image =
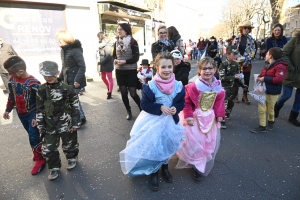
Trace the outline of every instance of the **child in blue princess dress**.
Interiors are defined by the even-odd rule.
[[[169,53],[161,53],[156,56],[155,61],[156,74],[151,81],[143,85],[143,92],[141,104],[142,111],[136,120],[130,133],[131,138],[128,141],[125,149],[120,152],[120,158],[121,168],[124,174],[127,174],[131,177],[142,175],[150,175],[149,187],[154,191],[159,190],[159,184],[158,173],[160,168],[162,168],[162,175],[165,181],[169,183],[173,181],[172,176],[168,170],[168,164],[169,158],[179,150],[184,137],[185,129],[179,122],[179,118],[178,114],[184,107],[184,102],[185,90],[181,82],[175,80],[175,76],[173,72],[174,68],[174,61],[172,55]]]

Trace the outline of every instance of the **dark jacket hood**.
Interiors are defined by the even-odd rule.
[[[68,44],[64,46],[62,46],[62,49],[65,50],[76,48],[80,48],[82,52],[82,45],[80,41],[76,39],[74,42],[75,43]]]
[[[218,52],[217,51],[217,47],[215,45],[211,44],[208,48],[207,53],[210,57],[214,58]]]

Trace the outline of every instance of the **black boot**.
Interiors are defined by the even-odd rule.
[[[150,190],[157,191],[158,191],[159,187],[158,172],[158,171],[156,172],[151,174],[150,176],[149,187],[152,189]]]
[[[278,118],[280,109],[284,106],[279,106],[277,103],[277,101],[274,106],[274,114],[275,118]]]
[[[201,180],[201,176],[202,176],[200,172],[194,167],[194,172],[193,179],[196,181],[200,181]]]
[[[107,99],[111,99],[112,98],[111,93],[108,92],[107,95]]]
[[[165,181],[169,183],[171,183],[173,179],[172,180],[172,175],[170,173],[168,169],[168,164],[163,164],[161,168],[162,170],[162,175]]]
[[[292,111],[291,110],[289,118],[289,122],[290,122],[295,125],[295,126],[300,127],[300,123],[297,119],[297,118],[299,114],[299,113]]]
[[[131,108],[127,108],[129,109],[125,109],[127,110],[127,114],[126,118],[127,120],[131,120],[132,117]]]

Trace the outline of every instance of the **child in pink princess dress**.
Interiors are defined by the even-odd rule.
[[[224,104],[225,92],[220,81],[215,78],[214,75],[217,70],[213,59],[205,56],[198,64],[198,73],[199,77],[196,81],[185,86],[186,93],[185,100],[186,104],[180,116],[180,120],[187,129],[186,138],[181,148],[177,153],[179,160],[176,168],[193,168],[194,174],[193,179],[200,182],[202,174],[206,177],[213,166],[215,157],[220,143],[220,123],[225,117],[225,109]]]

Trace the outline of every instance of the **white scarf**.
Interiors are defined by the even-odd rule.
[[[122,52],[123,53],[127,51],[129,44],[130,46],[131,41],[131,37],[132,36],[128,35],[122,38],[122,39],[118,37],[117,36],[117,41],[116,48]]]

